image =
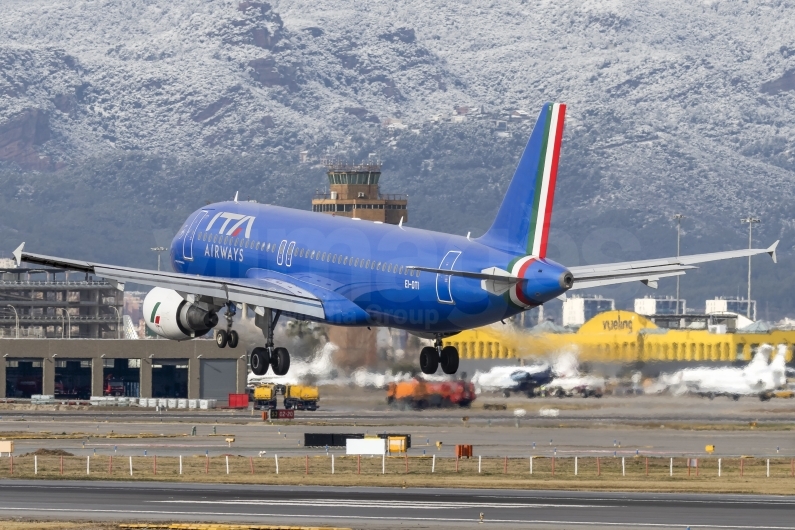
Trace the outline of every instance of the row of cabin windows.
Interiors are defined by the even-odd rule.
[[[303,258],[341,264],[343,265],[376,270],[390,273],[401,274],[406,274],[419,277],[420,271],[389,263],[372,260],[352,257],[300,248],[296,248],[293,253],[293,257]]]
[[[403,204],[326,204],[317,204],[312,206],[313,212],[351,212],[357,209],[372,209],[405,210],[407,205]]]
[[[419,277],[420,271],[388,263],[352,257],[300,248],[295,248],[291,257],[305,258],[340,264],[392,273],[409,275]],[[278,245],[258,241],[254,242],[247,239],[199,232],[197,238],[201,241],[223,244],[243,248],[249,248],[259,251],[275,253]]]

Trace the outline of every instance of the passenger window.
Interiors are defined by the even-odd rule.
[[[343,264],[346,265],[348,265],[349,258],[345,256]]]
[[[370,260],[367,260],[365,266],[365,268],[369,268],[370,266]]]
[[[402,265],[399,270],[399,274],[402,275],[404,274],[404,268]]]
[[[335,263],[337,262],[337,256],[336,254],[332,256],[332,262]]]
[[[325,261],[326,257],[326,253],[324,252],[321,257],[321,261]]]
[[[359,266],[359,260],[357,257],[354,261],[354,266],[357,267]]]
[[[315,253],[316,255],[315,251],[312,251],[311,254],[310,258],[313,259],[315,259]]]

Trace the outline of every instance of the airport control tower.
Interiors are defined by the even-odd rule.
[[[312,201],[312,211],[397,225],[402,219],[404,224],[408,221],[407,212],[407,195],[401,194],[382,195],[378,187],[381,174],[381,163],[371,163],[355,165],[334,161],[325,161],[329,183],[329,193],[316,193]]]
[[[396,224],[407,222],[407,194],[395,194],[381,195],[379,187],[381,163],[364,163],[357,165],[328,160],[323,162],[326,167],[329,181],[329,189],[327,193],[316,193],[312,200],[312,211],[333,215],[349,217],[383,223]],[[345,368],[372,367],[378,362],[377,341],[378,329],[329,326],[329,340],[339,347],[335,355],[335,363]]]

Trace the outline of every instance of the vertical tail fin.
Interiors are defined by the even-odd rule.
[[[545,257],[547,249],[547,242],[554,198],[555,188],[566,105],[561,103],[546,103],[542,108],[511,182],[492,226],[479,240],[483,244],[506,251],[528,254],[537,257]]]

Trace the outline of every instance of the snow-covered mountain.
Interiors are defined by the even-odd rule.
[[[566,101],[569,109],[554,225],[569,229],[568,218],[599,220],[617,210],[636,212],[629,233],[678,211],[686,213],[702,236],[738,235],[740,215],[761,215],[765,238],[784,237],[783,256],[795,245],[795,226],[788,212],[795,192],[795,8],[793,1],[677,1],[605,0],[589,2],[539,0],[358,2],[350,0],[207,1],[97,0],[5,0],[0,11],[0,165],[25,171],[71,169],[89,160],[136,154],[168,157],[186,164],[267,153],[297,163],[299,150],[308,150],[311,159],[372,149],[396,172],[403,166],[407,181],[392,186],[415,196],[412,224],[464,231],[485,226],[461,226],[448,201],[480,207],[486,225],[504,190],[530,125],[517,110],[534,116],[544,100]],[[439,128],[461,129],[461,163],[452,162],[451,142],[436,143]],[[407,127],[388,132],[382,122],[397,118]],[[499,164],[486,160],[489,151],[509,151]],[[475,200],[455,196],[460,188],[479,192]],[[458,119],[466,123],[443,123],[464,106]],[[408,147],[421,146],[422,153],[410,160]],[[197,182],[217,176],[194,172]],[[129,197],[144,192],[131,183]],[[496,120],[508,121],[506,131],[496,127]],[[265,167],[263,179],[274,178]]]
[[[398,3],[358,2],[342,0],[222,1],[205,2],[6,0],[0,18],[0,125],[6,137],[0,158],[41,169],[85,158],[103,150],[139,150],[193,157],[278,148],[286,136],[308,145],[341,137],[359,123],[398,117],[408,124],[421,125],[434,115],[450,115],[457,106],[478,107],[499,117],[516,108],[533,114],[544,99],[569,102],[568,136],[583,137],[581,160],[605,172],[593,204],[644,204],[651,197],[689,196],[721,208],[766,213],[768,198],[790,193],[795,162],[795,60],[794,3],[779,1],[644,2],[640,1],[560,2],[509,0],[499,2],[410,0]],[[18,137],[18,146],[9,145],[9,130]]]

